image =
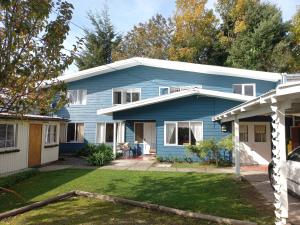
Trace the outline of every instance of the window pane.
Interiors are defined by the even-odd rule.
[[[138,92],[133,92],[132,95],[132,102],[139,101],[140,99],[140,93]]]
[[[105,143],[105,123],[97,123],[97,132],[96,143]]]
[[[83,143],[84,141],[84,124],[82,123],[77,123],[76,126],[76,142]]]
[[[197,141],[198,142],[202,140],[202,123],[200,122],[191,122],[190,124],[191,128],[190,126],[191,132],[191,144],[194,145],[195,145]]]
[[[166,144],[176,144],[176,124],[174,123],[167,123],[166,126]]]
[[[254,126],[255,138],[255,142],[266,142],[266,126],[264,125],[256,125]]]
[[[252,85],[245,85],[244,88],[244,94],[248,96],[254,96],[254,86]]]
[[[107,123],[106,126],[106,139],[105,139],[107,143],[112,143],[113,141],[113,124],[111,123]]]
[[[0,124],[0,148],[4,148],[5,147],[6,137],[6,124]]]
[[[248,142],[248,126],[246,125],[240,125],[239,129],[240,131],[239,130],[240,134],[239,132],[239,138],[241,142]]]
[[[59,139],[60,143],[65,143],[67,140],[66,134],[67,124],[65,123],[60,123],[60,141]]]
[[[130,103],[131,101],[131,92],[126,92],[126,103]]]
[[[121,103],[122,97],[122,95],[120,91],[116,91],[118,92],[114,92],[113,95],[113,104],[121,104],[122,102]]]
[[[178,122],[178,145],[182,145],[191,143],[190,142],[190,139],[189,134],[190,136],[189,123],[187,122]]]
[[[14,129],[14,125],[10,125],[12,124],[8,125],[7,126],[7,134],[6,143],[6,147],[14,147],[15,145],[15,140]]]
[[[117,131],[117,143],[124,143],[125,141],[125,123],[121,122],[116,124],[118,125],[116,126],[117,130],[116,133]]]
[[[290,156],[289,154],[288,160],[290,160],[300,162],[300,148],[298,148],[298,149],[294,151]]]
[[[144,128],[143,123],[135,123],[135,141],[137,141],[139,143],[143,143],[144,135]]]
[[[160,93],[160,95],[170,94],[169,93],[169,88],[165,87],[166,88],[161,88],[159,89]]]
[[[242,85],[233,85],[233,93],[240,94],[242,94]]]
[[[69,90],[68,92],[68,96],[70,104],[76,104],[77,102],[77,91],[75,90]]]
[[[75,140],[75,123],[68,123],[67,134],[67,142],[74,142]]]

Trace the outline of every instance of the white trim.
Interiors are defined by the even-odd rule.
[[[256,97],[256,83],[234,83],[236,84],[232,84],[232,88],[234,92],[234,86],[237,85],[241,85],[242,87],[242,95],[245,95],[245,86],[250,86],[250,84],[253,88],[253,96],[251,97]],[[247,96],[249,96],[248,94]]]
[[[243,102],[246,101],[253,99],[253,97],[251,96],[246,96],[238,94],[223,92],[204,89],[194,88],[192,89],[186,90],[166,95],[163,95],[138,101],[130,103],[124,104],[102,109],[97,110],[97,115],[105,114],[107,115],[111,115],[112,113],[125,110],[154,104],[168,101],[185,97],[195,95],[201,95],[210,97],[214,97],[224,99],[239,101]]]
[[[66,82],[71,82],[91,77],[132,67],[137,66],[145,66],[161,68],[175,70],[208,74],[226,76],[237,77],[268,81],[275,82],[282,80],[282,75],[279,73],[274,73],[233,68],[226,67],[206,65],[190,63],[174,61],[155,59],[146,58],[138,57],[128,59],[119,61],[105,65],[73,73],[60,76],[58,80]]]
[[[178,145],[178,123],[183,122],[187,123],[189,124],[189,128],[191,127],[191,123],[201,123],[201,140],[203,140],[204,136],[204,122],[200,120],[190,120],[186,121],[182,120],[184,121],[164,121],[164,146],[168,147],[172,146],[181,147],[186,145]],[[166,124],[175,124],[175,144],[170,144],[166,143]],[[191,132],[189,132],[189,140],[191,140]]]
[[[167,88],[168,90],[168,94],[170,94],[170,87],[164,86],[159,86],[159,91],[158,95],[161,96],[161,94],[160,90],[163,88]]]

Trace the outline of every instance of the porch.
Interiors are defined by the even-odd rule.
[[[272,153],[270,150],[271,158],[274,164],[274,175],[275,181],[274,202],[276,219],[276,225],[287,224],[289,216],[288,185],[287,175],[296,171],[290,171],[287,166],[287,153],[292,147],[290,146],[297,145],[295,132],[290,132],[296,124],[295,120],[292,121],[292,127],[289,123],[286,118],[295,118],[300,115],[300,82],[293,82],[295,83],[290,83],[279,85],[277,89],[256,98],[224,112],[213,117],[213,121],[219,121],[222,123],[232,123],[232,128],[234,132],[235,149],[234,153],[235,171],[238,178],[242,172],[240,170],[243,147],[243,135],[242,120],[257,117],[263,117],[270,118],[270,131],[268,135],[266,130],[257,133],[260,139],[263,133],[270,136],[271,140]],[[290,141],[286,138],[290,136],[292,141]],[[299,180],[299,176],[294,177]]]

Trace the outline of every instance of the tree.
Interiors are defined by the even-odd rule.
[[[168,51],[172,37],[174,25],[170,18],[166,19],[162,15],[158,14],[154,16],[145,23],[140,23],[136,26],[124,36],[118,48],[114,53],[114,59],[116,60],[128,58],[133,57],[145,57],[161,59],[168,59]]]
[[[176,0],[176,11],[174,19],[176,27],[174,35],[169,53],[169,57],[171,60],[175,60],[188,62],[210,64],[214,64],[211,59],[215,60],[210,56],[214,50],[214,44],[217,39],[217,28],[216,30],[217,20],[214,15],[212,10],[207,10],[205,7],[207,0]]]
[[[63,83],[59,82],[56,78],[72,63],[76,49],[76,45],[73,50],[67,51],[64,48],[63,43],[70,29],[69,24],[72,17],[73,5],[65,1],[59,1],[55,2],[50,0],[37,1],[33,0],[10,0],[12,1],[0,1],[0,81],[1,85],[0,90],[0,112],[9,112],[19,114],[29,113],[33,111],[37,111],[44,113],[55,110],[66,103],[66,91]],[[46,80],[49,85],[48,89],[42,88]],[[57,103],[51,105],[55,98]]]
[[[119,44],[121,40],[121,36],[117,35],[113,26],[110,19],[108,12],[108,8],[106,6],[100,15],[99,13],[94,14],[90,12],[88,13],[88,17],[92,24],[95,30],[91,30],[85,29],[85,38],[84,48],[76,59],[76,64],[80,70],[82,70],[102,65],[107,64],[112,62],[112,52],[115,47]]]

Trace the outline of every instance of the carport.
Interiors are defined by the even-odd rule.
[[[275,181],[276,182],[274,194],[275,198],[274,206],[275,206],[276,225],[282,225],[287,224],[288,214],[287,170],[287,166],[286,157],[287,153],[286,130],[286,116],[300,116],[300,82],[290,82],[288,83],[279,85],[276,89],[271,91],[252,100],[237,106],[213,117],[213,121],[218,121],[223,124],[228,123],[232,123],[232,130],[234,134],[235,149],[234,154],[234,159],[236,175],[240,177],[240,120],[247,118],[251,118],[259,116],[271,117],[272,157],[274,164]]]

